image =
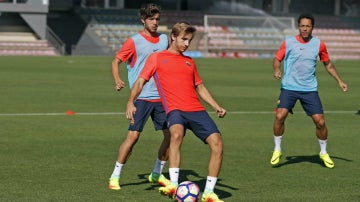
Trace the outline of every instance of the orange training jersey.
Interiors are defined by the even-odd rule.
[[[168,113],[174,110],[179,110],[187,112],[191,112],[205,110],[200,101],[197,95],[196,86],[202,83],[202,81],[199,75],[194,61],[189,57],[180,54],[176,54],[166,50],[161,52],[151,54],[146,62],[144,67],[139,77],[143,78],[148,81],[153,76],[166,113]]]

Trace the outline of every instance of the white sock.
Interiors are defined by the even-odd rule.
[[[166,161],[160,161],[160,174],[161,174],[166,163]]]
[[[327,140],[322,140],[318,139],[318,140],[320,147],[320,154],[326,154],[327,152],[326,147],[327,149]]]
[[[111,178],[120,178],[121,171],[123,166],[124,166],[124,164],[120,164],[120,163],[116,161],[116,162],[113,172],[111,176]]]
[[[217,177],[215,177],[207,176],[207,178],[205,188],[204,193],[213,192],[215,186],[217,181]]]
[[[277,151],[279,151],[280,153],[281,149],[282,136],[274,136],[274,142],[275,146],[274,150]]]
[[[163,168],[166,162],[167,161],[162,161],[158,159],[157,159],[154,167],[152,172],[155,173],[159,174],[161,175]]]
[[[178,185],[179,172],[179,168],[169,168],[169,170],[170,180],[172,184]]]

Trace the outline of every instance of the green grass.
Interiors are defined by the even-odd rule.
[[[111,57],[71,57],[1,57],[0,78],[0,201],[122,201],[126,202],[171,201],[158,194],[156,185],[149,184],[146,179],[154,164],[158,146],[161,140],[161,133],[153,131],[152,124],[148,123],[128,162],[123,170],[120,191],[111,191],[107,189],[107,181],[113,169],[119,145],[126,136],[127,128],[127,120],[123,114],[98,114],[124,111],[129,92],[127,88],[120,92],[114,91],[110,68]],[[211,113],[222,133],[225,146],[223,165],[215,191],[226,201],[360,201],[360,187],[359,126],[360,116],[355,115],[360,106],[359,61],[336,61],[335,64],[342,77],[349,85],[349,92],[343,94],[334,79],[329,76],[321,64],[318,67],[319,91],[324,106],[329,135],[328,150],[336,164],[334,169],[326,169],[317,158],[319,148],[311,119],[305,115],[298,103],[295,109],[295,114],[288,116],[283,144],[283,156],[280,166],[276,168],[270,167],[269,160],[273,148],[272,125],[274,116],[273,111],[279,91],[279,82],[272,77],[272,60],[197,59],[198,69],[206,85],[216,99],[230,113],[223,119],[218,119]],[[202,190],[207,174],[208,148],[189,132],[183,143],[180,181],[191,180],[199,184]],[[65,116],[67,110],[75,110],[75,116]],[[126,70],[122,67],[123,78],[126,79]],[[166,165],[164,172],[168,174]]]

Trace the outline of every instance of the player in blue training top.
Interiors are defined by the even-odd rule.
[[[282,43],[273,61],[274,77],[279,80],[281,79],[281,90],[276,111],[276,116],[273,127],[275,147],[270,161],[271,165],[275,165],[279,164],[281,155],[281,142],[285,127],[284,123],[289,112],[291,113],[296,101],[299,100],[307,115],[311,117],[316,127],[316,133],[320,147],[320,152],[319,156],[327,168],[334,168],[334,163],[327,152],[327,142],[328,132],[325,123],[323,108],[317,90],[317,80],[315,74],[315,69],[318,56],[323,63],[327,71],[338,83],[338,84],[345,93],[348,89],[347,84],[341,79],[330,59],[324,42],[317,38],[312,36],[312,32],[315,24],[313,15],[307,14],[303,14],[298,17],[298,24],[299,34],[295,36],[287,37]],[[279,66],[284,59],[284,72],[283,76]]]
[[[119,181],[123,165],[124,165],[129,157],[134,146],[137,142],[147,120],[151,117],[156,130],[163,130],[163,140],[158,151],[158,156],[152,172],[147,179],[151,182],[158,183],[164,187],[171,182],[161,174],[165,163],[168,159],[168,150],[170,142],[170,134],[167,126],[166,115],[164,110],[154,81],[151,79],[144,87],[144,89],[135,102],[137,110],[134,116],[135,122],[130,123],[128,131],[127,137],[120,146],[115,167],[109,181],[109,189],[116,190],[120,189]],[[142,70],[146,60],[151,53],[161,51],[167,49],[168,45],[168,40],[167,35],[157,33],[160,17],[160,6],[151,3],[141,6],[140,11],[141,21],[144,26],[143,30],[129,38],[123,45],[112,62],[112,73],[115,83],[115,90],[120,91],[126,84],[120,79],[119,65],[123,62],[127,61],[128,79],[130,88],[132,88],[134,83]]]

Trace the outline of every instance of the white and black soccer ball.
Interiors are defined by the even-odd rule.
[[[199,186],[195,183],[190,181],[184,181],[178,185],[176,192],[176,200],[179,202],[197,202],[199,198],[200,192]]]

